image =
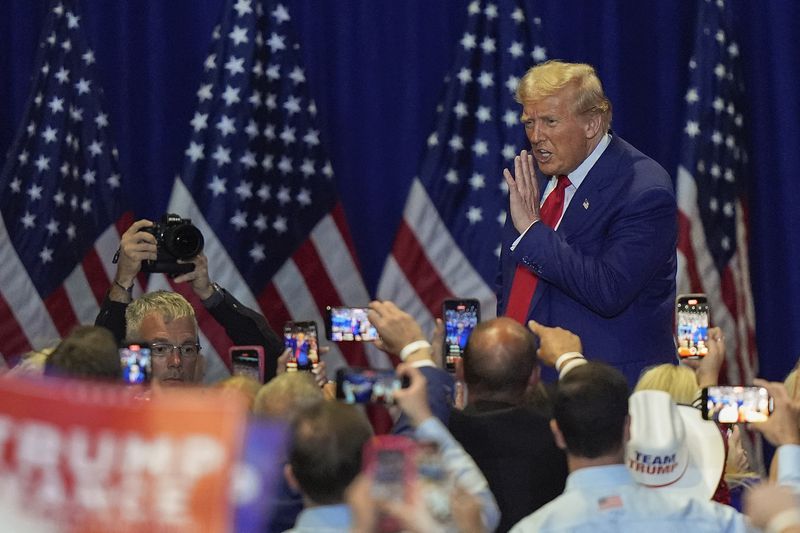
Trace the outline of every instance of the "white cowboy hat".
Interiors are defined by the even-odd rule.
[[[718,427],[713,421],[702,420],[700,411],[694,407],[675,404],[667,392],[653,390],[646,390],[633,393],[628,401],[631,418],[630,439],[626,447],[626,464],[637,482],[645,486],[688,495],[708,500],[714,495],[723,473],[725,458],[724,440]]]

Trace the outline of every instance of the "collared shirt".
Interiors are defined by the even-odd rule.
[[[565,196],[562,214],[554,228],[557,229],[573,197],[591,169],[599,159],[610,143],[611,139],[611,135],[606,133],[592,152],[575,170],[568,175],[571,185],[565,189]],[[557,176],[552,176],[541,195],[540,201],[540,205],[543,205],[547,197],[555,189],[557,182]],[[533,224],[531,224],[514,242],[511,246],[512,252],[528,230]]]
[[[792,487],[796,492],[800,492],[800,445],[792,444],[786,444],[779,447],[776,451],[776,455],[778,463],[777,480],[777,484]]]
[[[680,532],[705,533],[744,532],[748,530],[743,516],[730,507],[714,502],[667,493],[639,485],[635,482],[624,464],[583,468],[573,472],[568,476],[564,493],[554,500],[516,524],[510,533],[542,532],[546,533],[567,532],[615,533],[620,532],[675,533]]]
[[[351,529],[352,516],[349,506],[345,504],[336,504],[308,508],[302,511],[298,516],[294,527],[284,533],[349,533]]]

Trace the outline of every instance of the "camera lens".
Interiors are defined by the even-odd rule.
[[[195,257],[202,251],[204,244],[204,239],[199,229],[193,225],[189,224],[183,224],[170,229],[165,237],[165,246],[170,253],[178,259],[189,259]]]

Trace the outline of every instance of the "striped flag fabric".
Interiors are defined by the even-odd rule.
[[[435,129],[427,139],[427,150],[418,176],[413,180],[396,238],[379,282],[378,295],[381,299],[392,299],[430,330],[434,317],[440,317],[442,300],[451,297],[480,299],[482,318],[493,318],[496,313],[495,288],[501,244],[501,234],[508,206],[507,187],[502,176],[502,169],[512,165],[514,156],[528,144],[520,121],[520,109],[513,97],[519,80],[531,66],[546,59],[541,33],[541,20],[518,0],[476,1],[469,3],[467,28],[458,45],[457,59],[445,79],[444,96],[438,108]]]
[[[744,120],[745,96],[739,48],[733,31],[734,14],[731,2],[698,2],[699,12],[694,49],[689,65],[689,87],[685,96],[686,114],[680,163],[677,172],[677,191],[679,211],[678,272],[678,293],[707,292],[712,325],[722,327],[727,346],[726,377],[730,384],[750,384],[757,375],[757,352],[755,342],[755,323],[748,264],[747,213],[743,198],[747,172],[747,155],[744,145]]]
[[[22,123],[0,176],[0,353],[12,359],[27,351],[53,345],[77,324],[93,322],[114,273],[110,261],[118,245],[120,233],[132,219],[123,213],[123,198],[116,149],[110,135],[109,116],[102,108],[102,91],[95,75],[95,56],[82,31],[82,18],[75,0],[52,1],[46,18],[36,61],[31,93]]]
[[[277,332],[287,320],[315,320],[322,336],[326,305],[364,306],[371,300],[363,282],[344,214],[336,192],[332,166],[326,155],[316,120],[316,105],[311,97],[288,7],[282,3],[258,0],[230,0],[212,37],[211,50],[204,63],[204,77],[197,92],[198,106],[191,123],[193,132],[185,153],[183,172],[175,179],[168,210],[192,219],[204,235],[210,276],[246,305],[262,311]],[[334,345],[324,359],[331,373],[344,364],[385,367],[391,364],[384,353],[357,343]],[[226,356],[230,341],[212,318],[196,305],[204,350]],[[162,275],[151,277],[149,289],[172,287],[169,280]],[[191,300],[197,300],[187,287],[174,286]]]

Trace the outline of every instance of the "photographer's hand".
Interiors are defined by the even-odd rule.
[[[123,234],[120,241],[117,269],[109,294],[110,300],[126,303],[130,301],[130,295],[126,289],[133,286],[136,277],[140,271],[143,260],[156,260],[157,254],[156,237],[142,229],[154,225],[150,220],[142,219],[133,223]]]
[[[195,265],[194,270],[176,277],[174,280],[176,283],[191,282],[193,291],[202,300],[206,300],[213,294],[214,290],[208,272],[208,259],[202,252],[191,260],[179,261],[179,263],[192,263]]]

